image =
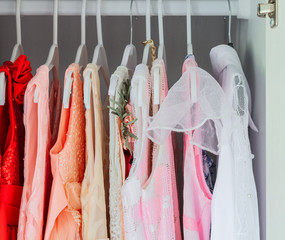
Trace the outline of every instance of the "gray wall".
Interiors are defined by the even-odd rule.
[[[34,73],[36,68],[45,63],[49,49],[52,43],[52,16],[22,16],[22,42],[24,51],[31,63]],[[209,56],[209,52],[211,48],[218,44],[226,42],[226,22],[223,17],[193,17],[193,40],[194,52],[198,63],[203,68],[211,72]],[[168,76],[170,87],[180,78],[182,66],[186,53],[186,30],[185,17],[165,17],[164,20],[165,39],[168,68]],[[125,46],[129,43],[129,17],[102,17],[103,38],[109,63],[110,70],[111,74],[120,63]],[[77,49],[80,44],[80,16],[59,16],[59,33],[60,69],[60,76],[63,77],[66,68],[74,61]],[[0,16],[0,62],[7,60],[11,57],[12,50],[16,41],[15,20],[15,16]],[[144,17],[134,17],[133,25],[134,31],[134,44],[137,48],[139,63],[142,58],[143,46],[141,43],[145,38],[145,21]],[[97,44],[96,23],[95,17],[87,17],[86,23],[87,33],[86,39],[90,62],[92,60],[94,48]],[[157,17],[152,17],[152,37],[157,47],[158,45],[158,40]]]

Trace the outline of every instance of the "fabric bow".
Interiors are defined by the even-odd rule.
[[[33,70],[32,69],[30,65],[30,61],[27,60],[27,56],[23,55],[20,55],[11,67],[11,70],[13,82],[13,96],[15,100],[18,104],[23,104],[24,100],[24,96],[27,85],[33,76],[31,72]]]

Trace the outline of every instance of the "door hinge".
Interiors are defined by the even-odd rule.
[[[260,17],[266,18],[267,13],[270,19],[270,24],[271,28],[278,26],[278,0],[269,0],[268,3],[260,3],[258,4],[257,15]]]

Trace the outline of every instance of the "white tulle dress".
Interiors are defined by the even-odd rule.
[[[231,114],[223,116],[222,121],[222,134],[223,138],[221,142],[217,178],[213,194],[212,207],[212,225],[211,240],[259,240],[259,224],[257,194],[252,167],[252,162],[253,156],[251,152],[250,144],[248,134],[248,126],[257,131],[250,116],[250,91],[237,54],[233,48],[226,45],[221,45],[211,49],[210,56],[214,73],[222,87],[226,97],[226,101],[231,105]]]

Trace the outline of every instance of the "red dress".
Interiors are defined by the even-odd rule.
[[[24,146],[23,104],[24,95],[27,84],[32,77],[30,63],[25,55],[21,55],[14,63],[6,62],[0,67],[0,71],[5,73],[7,83],[5,105],[0,107],[0,232],[1,240],[17,239],[17,229],[23,182],[23,168]]]

